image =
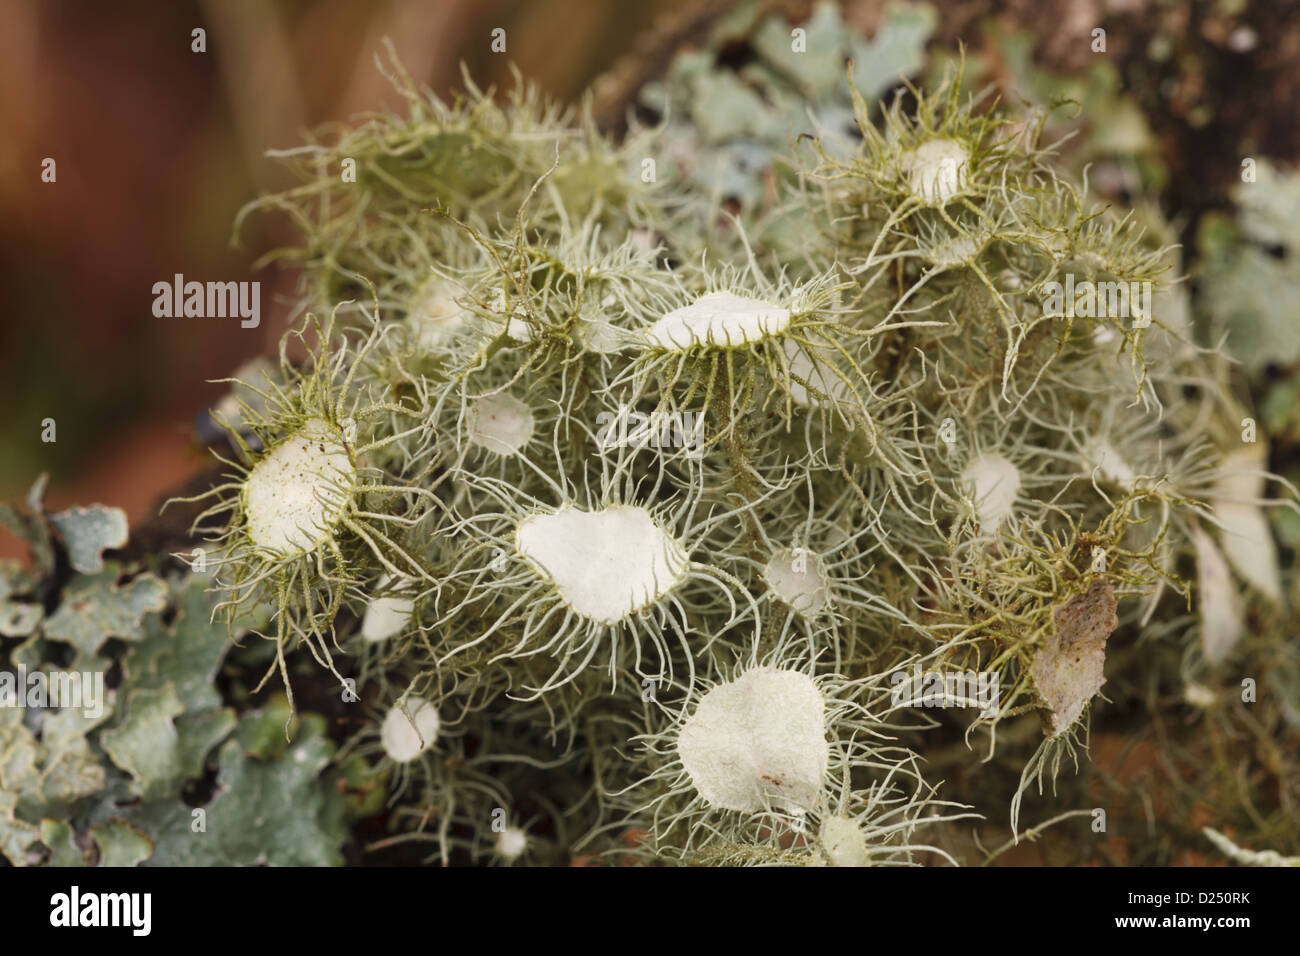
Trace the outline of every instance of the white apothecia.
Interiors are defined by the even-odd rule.
[[[310,419],[293,435],[272,450],[254,466],[244,483],[243,492],[248,534],[252,544],[280,556],[285,556],[309,550],[325,540],[343,517],[356,474],[340,430],[322,419]]]
[[[589,351],[601,355],[612,355],[627,347],[633,340],[630,333],[602,318],[586,318],[580,320],[575,329],[575,336],[581,345]]]
[[[476,399],[469,407],[466,414],[466,432],[470,442],[495,453],[508,456],[519,453],[532,438],[535,426],[533,412],[525,403],[508,394],[500,393]]]
[[[800,815],[815,807],[827,772],[829,750],[826,738],[825,703],[814,681],[803,672],[758,666],[727,683],[713,687],[701,699],[695,711],[682,727],[676,746],[683,766],[701,797],[715,807],[743,812],[780,811]]]
[[[794,404],[804,407],[813,407],[828,403],[832,404],[849,400],[852,394],[844,380],[836,374],[830,365],[830,349],[817,349],[812,351],[793,340],[788,340],[783,344],[790,374],[789,392]],[[812,386],[813,392],[806,386],[805,382]]]
[[[612,293],[608,293],[602,298],[598,307],[587,311],[580,315],[574,327],[574,337],[587,351],[602,355],[612,355],[634,343],[633,334],[611,322],[606,316],[616,314],[618,310],[618,300]]]
[[[517,315],[512,315],[507,319],[506,334],[508,339],[517,344],[527,344],[533,341],[535,333],[531,324]]]
[[[435,277],[427,282],[415,293],[406,318],[406,325],[409,332],[411,344],[421,355],[445,351],[466,327],[468,314],[455,300],[456,288],[446,281]]]
[[[1010,513],[1021,484],[1020,474],[1014,465],[1004,457],[995,453],[986,453],[975,458],[963,470],[961,479],[975,505],[977,517],[982,530],[995,530]]]
[[[870,865],[870,856],[865,835],[854,819],[837,814],[826,816],[822,821],[819,834],[819,841],[830,865],[838,867],[860,867]]]
[[[1098,437],[1090,441],[1085,449],[1085,458],[1090,468],[1095,470],[1101,479],[1128,489],[1133,489],[1138,476],[1134,470],[1109,441]]]
[[[397,763],[407,763],[434,744],[440,727],[440,718],[436,707],[429,701],[416,697],[409,697],[393,706],[388,712],[381,727],[381,743],[386,754]]]
[[[910,192],[918,199],[930,204],[945,204],[965,188],[970,157],[968,150],[963,144],[953,140],[940,138],[929,140],[903,155],[900,165]]]
[[[1245,580],[1275,603],[1281,604],[1282,592],[1277,551],[1268,520],[1262,508],[1253,502],[1264,499],[1265,485],[1266,455],[1262,449],[1248,447],[1228,453],[1220,464],[1220,476],[1209,495],[1215,516],[1222,529],[1220,538],[1223,551],[1231,565]]]
[[[365,641],[372,643],[379,643],[397,635],[403,631],[410,619],[414,609],[414,598],[397,594],[384,594],[370,599],[367,603],[361,625],[361,633]],[[386,575],[377,583],[380,589],[386,588],[392,581]],[[408,585],[414,583],[408,578],[398,579],[398,585]]]
[[[816,615],[829,605],[826,569],[820,556],[805,549],[783,549],[773,554],[763,569],[764,579],[777,597],[797,612],[806,616]]]
[[[526,315],[522,307],[516,306],[506,317],[505,332],[507,339],[516,344],[527,344],[533,341],[535,337],[535,331],[533,327],[527,320]],[[506,312],[506,299],[504,290],[499,289],[495,301],[495,310],[498,314]]]
[[[1217,664],[1226,659],[1236,645],[1242,632],[1243,616],[1238,590],[1226,561],[1210,537],[1198,527],[1193,527],[1191,536],[1196,553],[1202,652],[1209,663]]]
[[[703,296],[690,305],[669,312],[654,323],[645,334],[653,346],[672,351],[682,351],[699,346],[736,347],[755,343],[785,331],[791,324],[791,311],[760,300],[743,298],[724,291]]]
[[[596,511],[586,511],[567,505],[555,512],[531,515],[522,521],[515,532],[517,550],[550,578],[564,603],[576,613],[599,623],[612,624],[662,598],[683,580],[690,562],[682,546],[660,526],[647,509],[631,505],[612,505]]]
[[[502,857],[508,861],[512,861],[520,857],[527,848],[527,837],[523,830],[516,827],[507,827],[497,835],[495,843],[495,851]]]

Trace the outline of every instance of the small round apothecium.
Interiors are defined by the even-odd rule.
[[[849,817],[836,814],[828,815],[823,819],[819,834],[819,843],[830,865],[840,867],[857,867],[870,865],[870,856],[865,835],[855,820]]]
[[[970,156],[966,147],[960,142],[943,137],[926,141],[903,155],[901,165],[908,189],[914,197],[928,204],[943,205],[953,199],[966,185]]]
[[[502,393],[485,396],[473,401],[466,412],[466,432],[470,442],[492,452],[506,456],[518,454],[528,443],[534,434],[534,415],[528,405],[510,395]]]
[[[405,322],[408,334],[408,344],[421,354],[428,355],[447,351],[466,328],[468,314],[455,300],[456,288],[441,277],[433,277],[418,289],[412,298]]]
[[[518,859],[527,850],[527,837],[523,830],[516,827],[507,827],[498,833],[495,843],[495,852],[506,860],[511,861]]]
[[[1020,472],[1008,459],[995,453],[985,453],[972,460],[962,472],[961,479],[974,504],[977,518],[982,529],[988,531],[995,530],[1011,513],[1021,485]]]
[[[381,594],[370,599],[366,606],[361,625],[361,632],[365,642],[378,643],[400,634],[405,628],[410,619],[414,609],[414,601],[411,597],[399,594]],[[390,582],[389,577],[383,577],[378,584],[381,589],[387,587]],[[410,579],[406,579],[399,583],[411,585]]]
[[[764,567],[764,578],[775,595],[796,612],[808,616],[816,615],[830,605],[826,571],[820,556],[804,548],[786,549],[775,552]]]
[[[441,724],[437,709],[432,703],[417,697],[409,697],[390,708],[381,727],[381,743],[386,754],[397,763],[407,763],[429,748],[436,739]]]

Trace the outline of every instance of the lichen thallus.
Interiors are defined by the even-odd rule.
[[[341,681],[331,650],[339,649],[332,625],[346,595],[370,584],[372,562],[393,578],[429,579],[416,539],[402,533],[420,523],[439,498],[428,490],[369,464],[371,454],[425,429],[418,387],[399,400],[376,394],[374,383],[358,384],[358,375],[387,330],[376,321],[358,334],[338,331],[333,316],[324,322],[310,316],[281,342],[280,359],[283,383],[253,389],[264,400],[262,409],[241,405],[241,426],[257,436],[262,450],[254,451],[239,431],[225,424],[238,460],[217,456],[232,469],[227,481],[188,501],[216,500],[195,519],[194,530],[208,533],[213,547],[209,562],[223,597],[213,613],[224,613],[232,628],[240,612],[263,603],[271,604],[271,632],[259,635],[276,643],[275,660],[266,677],[278,670],[293,701],[284,652],[300,642]],[[300,365],[289,357],[290,342],[305,345],[307,359]],[[216,516],[225,520],[214,528],[203,524]]]

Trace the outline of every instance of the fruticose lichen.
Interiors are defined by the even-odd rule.
[[[240,417],[231,480],[213,492],[218,592],[230,614],[270,601],[276,670],[304,645],[373,715],[352,746],[387,777],[394,840],[427,841],[436,857],[508,862],[552,858],[855,865],[957,861],[936,839],[964,810],[924,777],[924,754],[955,720],[971,763],[1010,751],[1024,768],[1019,790],[1004,795],[1015,833],[1023,795],[1086,743],[1112,632],[1188,613],[1187,572],[1208,562],[1276,601],[1276,578],[1245,556],[1260,538],[1258,486],[1227,485],[1239,409],[1223,396],[1220,357],[1191,348],[1165,294],[1178,275],[1171,247],[1055,169],[1040,114],[1009,114],[963,89],[961,71],[880,102],[845,76],[804,90],[855,119],[832,131],[792,120],[732,216],[701,176],[644,175],[670,125],[603,136],[584,112],[553,108],[525,85],[500,102],[474,88],[451,104],[422,93],[394,66],[409,112],[374,118],[287,156],[304,183],[256,205],[290,212],[300,229],[306,364],[283,357],[280,383]],[[897,694],[901,681],[923,673],[978,675],[981,700],[967,688]],[[1233,622],[1216,606],[1204,618],[1212,655],[1229,654]],[[1051,305],[1064,285],[1095,292],[1086,310]],[[1155,286],[1149,311],[1126,290]],[[356,160],[356,183],[338,175],[343,159]],[[1021,729],[1041,719],[1037,744]]]

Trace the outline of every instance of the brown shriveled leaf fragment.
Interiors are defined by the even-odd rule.
[[[1035,655],[1031,668],[1031,675],[1038,691],[1049,708],[1050,737],[1059,736],[1075,723],[1086,705],[1102,686],[1106,641],[1118,626],[1117,601],[1109,580],[1097,579],[1088,591],[1055,608],[1053,612],[1055,631]]]

